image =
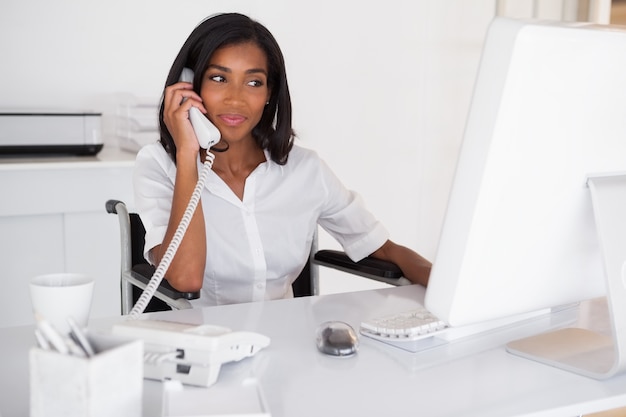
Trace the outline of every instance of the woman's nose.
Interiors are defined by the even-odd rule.
[[[237,85],[231,84],[228,88],[225,95],[225,101],[227,102],[234,103],[238,102],[243,101],[243,89],[242,87]]]

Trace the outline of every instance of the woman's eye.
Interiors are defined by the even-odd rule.
[[[209,79],[216,82],[224,82],[226,78],[220,75],[212,75],[214,76],[210,76]]]
[[[248,85],[254,87],[260,87],[264,85],[264,82],[260,80],[253,80],[248,82]]]

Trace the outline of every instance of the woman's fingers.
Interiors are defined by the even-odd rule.
[[[164,97],[164,121],[178,148],[184,147],[188,144],[195,148],[198,144],[189,119],[189,110],[192,106],[199,108],[201,112],[206,112],[199,95],[194,92],[190,83],[180,82],[166,87]]]
[[[180,82],[167,87],[165,88],[165,97],[166,105],[173,111],[182,106],[185,102],[189,101],[190,105],[184,107],[187,111],[191,105],[200,109],[203,113],[207,112],[203,105],[201,97],[192,89],[192,84],[184,82]]]

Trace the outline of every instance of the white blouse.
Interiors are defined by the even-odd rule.
[[[210,172],[202,194],[202,205],[206,227],[207,245],[206,266],[200,299],[192,301],[195,307],[293,297],[291,285],[307,262],[315,230],[318,224],[340,243],[349,257],[357,261],[369,255],[382,246],[388,238],[388,232],[365,207],[357,194],[346,189],[333,173],[314,151],[294,145],[286,165],[275,164],[266,151],[266,161],[258,166],[246,179],[243,200],[239,199],[217,174]],[[152,248],[162,243],[167,228],[173,195],[176,167],[159,142],[143,147],[137,156],[134,174],[135,205],[146,229],[145,258]],[[200,160],[197,167],[201,171],[203,166]]]

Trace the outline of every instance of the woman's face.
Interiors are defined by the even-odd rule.
[[[209,65],[203,77],[200,93],[209,118],[217,127],[225,140],[231,144],[246,139],[252,139],[251,131],[260,121],[265,106],[270,97],[270,91],[267,84],[268,74],[267,58],[263,50],[253,43],[245,43],[225,46],[218,49],[214,52],[210,60]]]

